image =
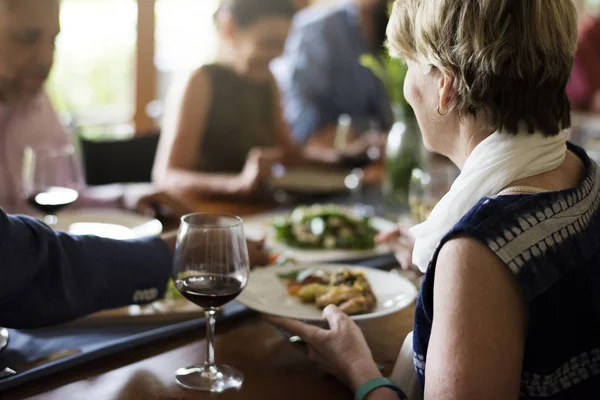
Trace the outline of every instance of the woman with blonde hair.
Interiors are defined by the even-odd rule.
[[[577,38],[577,16],[572,0],[396,0],[388,29],[389,48],[393,55],[405,58],[409,64],[404,90],[418,120],[426,147],[450,158],[461,170],[461,174],[426,222],[410,230],[414,240],[413,261],[425,274],[416,309],[412,350],[414,373],[425,399],[591,399],[597,399],[600,394],[600,181],[596,166],[582,149],[566,142],[570,123],[570,108],[565,89],[573,62]],[[274,323],[306,339],[310,355],[346,380],[357,393],[356,398],[370,400],[404,398],[406,381],[394,382],[383,379],[357,326],[332,305],[323,311],[331,329],[324,330],[295,321],[276,319]]]

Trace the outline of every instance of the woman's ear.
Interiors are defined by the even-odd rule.
[[[237,31],[237,26],[234,18],[230,14],[226,13],[221,13],[217,18],[217,24],[219,32],[222,38],[228,40],[232,40],[236,37]]]
[[[448,112],[452,105],[455,96],[454,83],[454,77],[449,76],[442,73],[440,73],[439,80],[439,108],[437,108],[443,112]]]

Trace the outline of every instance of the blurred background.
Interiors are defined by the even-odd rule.
[[[89,138],[98,139],[128,138],[136,132],[147,133],[157,130],[167,92],[173,82],[204,63],[210,62],[216,55],[218,41],[212,17],[220,0],[63,0],[61,11],[61,33],[58,39],[54,68],[48,86],[48,90],[54,105],[67,124],[73,124],[79,132]],[[334,0],[314,0],[306,4],[315,3],[325,4],[338,2]]]
[[[184,76],[197,66],[210,61],[215,56],[217,48],[217,38],[212,18],[219,0],[63,0],[61,18],[62,32],[58,40],[55,66],[48,87],[53,103],[66,121],[75,125],[80,133],[95,138],[121,138],[132,136],[136,132],[151,132],[157,130],[165,97],[171,84],[180,76]],[[600,13],[600,0],[574,0],[580,11],[595,14]],[[313,0],[309,3],[335,3],[341,0]]]

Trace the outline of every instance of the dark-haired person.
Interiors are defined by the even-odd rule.
[[[341,159],[339,154],[332,151],[302,148],[294,143],[282,114],[278,88],[269,67],[270,62],[282,53],[296,5],[293,0],[223,0],[215,17],[217,27],[222,43],[219,59],[214,63],[202,66],[194,72],[188,83],[183,96],[168,104],[153,176],[156,183],[165,188],[174,188],[182,192],[230,196],[251,195],[259,189],[261,181],[270,174],[272,163],[280,161],[302,163],[337,164]]]
[[[58,0],[0,0],[0,206],[7,211],[15,213],[29,213],[33,212],[24,199],[22,183],[22,169],[24,149],[29,146],[36,147],[63,145],[69,144],[72,140],[63,127],[43,87],[48,77],[54,61],[55,40],[60,30],[59,21],[60,4]],[[141,198],[135,193],[125,193],[121,188],[113,187],[107,197],[107,191],[103,191],[101,196],[89,190],[83,192],[79,203],[92,206],[132,208],[136,210],[150,211],[156,208],[174,210],[181,208],[181,203],[166,193],[149,193]]]
[[[272,68],[282,92],[285,117],[292,129],[294,139],[303,143],[317,133],[336,124],[341,114],[351,115],[355,133],[360,134],[373,128],[386,130],[391,125],[392,119],[389,101],[383,84],[370,70],[360,64],[360,57],[367,53],[379,54],[384,51],[385,31],[388,19],[389,0],[350,0],[334,7],[317,5],[305,9],[295,16],[291,33],[287,41],[284,55],[273,62]]]
[[[571,122],[569,102],[565,92],[575,54],[577,38],[577,14],[572,0],[536,0],[514,1],[482,0],[395,0],[387,37],[393,55],[405,58],[409,66],[403,90],[416,115],[426,147],[450,158],[461,170],[461,174],[424,223],[412,229],[414,247],[412,260],[425,274],[417,304],[412,345],[402,349],[398,372],[404,360],[410,373],[404,381],[395,372],[393,376],[404,390],[411,380],[418,382],[418,393],[410,393],[409,399],[444,400],[514,400],[518,399],[591,400],[600,399],[600,175],[597,164],[582,149],[566,142]],[[341,376],[357,391],[356,400],[382,400],[404,398],[395,383],[383,379],[359,328],[351,319],[332,306],[324,311],[331,329],[325,330],[293,320],[276,320],[280,326],[307,341],[309,355]]]

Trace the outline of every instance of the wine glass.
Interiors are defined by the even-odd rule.
[[[24,193],[30,205],[45,214],[45,222],[51,226],[56,225],[57,221],[56,213],[77,200],[79,196],[78,191],[82,183],[82,179],[75,155],[75,150],[72,145],[54,146],[36,148],[28,147],[24,150],[23,167],[23,183]]]
[[[420,169],[414,169],[412,172],[409,188],[409,204],[412,216],[417,223],[420,223],[427,219],[431,211],[435,205],[435,201],[432,195],[431,187],[432,179],[430,174]]]
[[[418,169],[412,170],[411,180],[409,186],[409,204],[413,218],[419,223],[425,221],[429,216],[432,210],[451,187],[458,174],[457,168],[450,164],[438,161],[431,164],[428,172]]]
[[[176,379],[179,384],[189,389],[214,392],[219,392],[232,388],[240,388],[243,382],[243,374],[230,366],[215,364],[214,349],[215,314],[220,307],[237,297],[246,285],[250,269],[249,259],[242,221],[239,217],[215,214],[191,214],[183,217],[180,227],[174,259],[173,277],[176,286],[183,296],[204,309],[206,315],[207,355],[204,364],[179,369],[176,374]]]
[[[372,119],[368,119],[368,129],[364,131],[362,137],[358,137],[355,132],[360,131],[361,127],[353,124],[352,116],[346,114],[339,115],[335,138],[335,147],[340,153],[342,163],[346,166],[352,168],[350,172],[344,179],[344,184],[351,194],[352,202],[356,204],[359,208],[364,206],[364,182],[365,172],[364,168],[380,159],[381,155],[381,150],[377,143],[376,137],[380,137],[381,126],[378,120]],[[356,153],[356,148],[362,146],[369,146],[360,153]]]

